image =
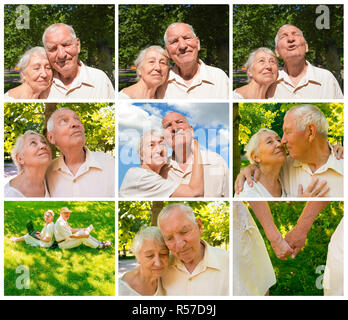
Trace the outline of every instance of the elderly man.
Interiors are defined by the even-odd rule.
[[[53,80],[48,99],[114,99],[114,89],[110,80],[104,72],[98,69],[89,67],[82,63],[78,58],[80,51],[80,39],[76,35],[72,27],[62,23],[50,25],[45,31],[42,40],[49,60],[51,65],[54,69]]]
[[[343,176],[344,160],[336,158],[332,149],[327,140],[328,130],[328,123],[322,112],[316,107],[312,105],[302,105],[291,108],[286,114],[284,118],[282,143],[286,145],[289,155],[281,170],[281,177],[287,196],[295,197],[310,185],[314,185],[313,178],[326,181],[329,189],[325,196],[328,197],[343,197]],[[246,177],[250,187],[253,183],[251,177],[255,170],[254,180],[258,181],[258,169],[254,166],[249,166],[240,173],[236,180],[235,187],[237,194],[243,189],[243,184]],[[308,196],[317,196],[318,189],[314,187],[313,193]]]
[[[50,143],[56,145],[60,150],[60,157],[54,160],[48,169],[46,175],[49,190],[51,197],[115,197],[115,162],[113,157],[105,153],[99,152],[91,152],[85,145],[85,129],[78,116],[73,110],[62,108],[57,110],[52,114],[47,123],[47,137]]]
[[[165,141],[173,151],[169,164],[168,179],[174,181],[187,184],[189,183],[192,173],[193,154],[192,143],[194,134],[193,129],[189,124],[184,116],[175,112],[170,112],[163,118],[162,125]],[[229,172],[228,167],[224,159],[219,155],[213,152],[205,150],[201,150],[201,154],[203,163],[204,175],[204,197],[229,197]]]
[[[343,95],[338,82],[332,73],[327,70],[312,66],[309,62],[305,60],[305,56],[308,51],[308,44],[304,38],[301,30],[292,25],[284,25],[279,30],[275,39],[275,49],[276,55],[284,60],[285,65],[284,69],[279,71],[279,75],[276,84],[274,93],[270,92],[270,96],[274,98],[287,99],[343,99]]]
[[[175,65],[169,74],[168,83],[165,94],[165,98],[182,99],[229,99],[229,80],[225,72],[220,69],[214,67],[208,66],[198,59],[198,53],[200,50],[200,42],[191,25],[177,22],[170,25],[167,29],[164,36],[165,48],[168,57],[174,61]]]
[[[229,295],[229,256],[227,252],[221,249],[210,246],[204,240],[200,239],[202,232],[202,222],[198,217],[196,220],[192,209],[188,206],[180,204],[171,204],[164,208],[160,213],[158,217],[158,223],[165,242],[172,254],[172,258],[168,269],[162,278],[163,286],[169,296],[177,295],[188,296],[199,296],[203,295],[212,296],[216,296]]]
[[[63,207],[60,211],[60,216],[57,220],[55,224],[55,230],[54,232],[56,240],[60,249],[71,249],[79,246],[82,244],[95,249],[103,249],[111,246],[111,241],[101,242],[89,235],[89,232],[84,232],[84,229],[72,229],[68,223],[70,216],[71,211],[67,207]]]

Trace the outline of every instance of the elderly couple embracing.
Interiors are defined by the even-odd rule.
[[[115,197],[115,162],[112,156],[102,152],[92,152],[86,147],[85,129],[78,115],[73,111],[67,108],[61,108],[53,112],[47,123],[47,138],[50,143],[56,145],[60,151],[60,156],[52,161],[51,150],[45,137],[33,131],[28,131],[18,138],[11,154],[13,160],[17,167],[18,175],[5,185],[5,197]]]
[[[45,224],[41,232],[34,231],[31,223],[27,224],[28,233],[21,237],[11,237],[11,241],[16,242],[25,242],[25,243],[35,247],[49,248],[53,248],[57,246],[61,249],[70,249],[75,248],[83,244],[86,246],[96,249],[102,249],[111,247],[112,243],[109,241],[99,241],[90,235],[91,231],[95,228],[91,225],[87,228],[73,228],[69,225],[68,221],[70,217],[71,210],[66,207],[60,208],[60,216],[55,223],[53,222],[54,216],[54,212],[51,210],[47,210],[44,215]]]
[[[141,51],[138,57],[134,62],[137,69],[137,83],[124,89],[119,92],[119,98],[124,99],[228,99],[229,95],[229,80],[225,72],[218,68],[206,65],[203,61],[198,58],[198,54],[201,48],[200,41],[191,25],[180,22],[175,22],[170,25],[165,32],[164,37],[165,50],[159,46],[150,46]],[[169,59],[172,59],[175,64],[170,70],[169,66]]]
[[[124,296],[156,295],[181,296],[224,296],[229,295],[229,255],[227,251],[211,246],[201,238],[203,230],[202,221],[195,216],[191,207],[178,203],[167,205],[158,215],[157,225],[141,229],[135,237],[133,244],[133,251],[139,264],[136,268],[125,273],[119,280],[119,295]]]
[[[71,26],[61,23],[49,25],[43,33],[42,42],[45,47],[34,47],[25,52],[21,58],[17,66],[20,72],[22,84],[6,92],[5,97],[6,100],[22,99],[57,99],[61,100],[70,99],[114,99],[114,89],[110,80],[104,72],[98,69],[87,66],[78,58],[80,52],[81,46],[80,40]]]

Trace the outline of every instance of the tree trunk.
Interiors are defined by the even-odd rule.
[[[57,110],[57,104],[55,103],[45,103],[45,110],[44,114],[45,116],[43,134],[46,138],[47,136],[47,123],[50,117],[53,113],[53,112]],[[52,153],[52,159],[56,158],[56,146],[49,143]]]
[[[234,102],[233,107],[233,185],[232,187],[234,192],[234,183],[236,178],[240,171],[241,162],[241,158],[239,144],[239,125],[240,121],[239,108],[239,104]]]
[[[153,226],[157,226],[157,219],[160,212],[163,208],[163,201],[153,201],[152,208],[152,220],[151,225]]]

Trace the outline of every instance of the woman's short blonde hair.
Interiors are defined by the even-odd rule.
[[[266,128],[262,128],[250,138],[248,144],[245,146],[244,151],[246,152],[246,156],[250,162],[252,164],[256,163],[255,162],[253,158],[253,155],[257,155],[259,151],[258,149],[259,139],[261,134],[265,132],[268,132],[276,134],[278,137],[278,134],[274,131],[270,129]]]
[[[141,249],[143,245],[146,240],[151,240],[160,244],[161,245],[166,246],[161,232],[159,228],[155,226],[151,226],[149,227],[145,227],[143,228],[136,234],[131,247],[133,252],[136,257],[138,257]]]
[[[18,63],[17,62],[17,67],[19,70],[22,83],[23,81],[23,75],[21,74],[24,74],[31,58],[32,56],[33,55],[38,54],[42,56],[47,58],[47,55],[45,49],[42,47],[36,46],[26,51],[21,57]]]
[[[32,130],[27,130],[24,134],[17,137],[15,144],[11,152],[11,157],[17,168],[18,174],[22,173],[24,168],[23,167],[18,161],[17,159],[17,155],[22,155],[22,151],[25,138],[30,135],[34,134],[39,136],[43,138],[46,142],[47,141],[45,137],[42,135]]]
[[[264,47],[261,47],[255,50],[250,53],[248,58],[245,64],[244,65],[247,71],[251,69],[254,63],[255,58],[257,53],[260,52],[264,52],[268,54],[273,56],[275,59],[278,66],[278,60],[276,56],[272,50],[268,48]],[[247,72],[248,80],[249,82],[251,79],[248,73]]]
[[[138,56],[134,62],[134,64],[136,68],[137,78],[136,76],[136,81],[139,81],[141,77],[139,73],[139,69],[141,68],[143,61],[148,51],[152,51],[153,50],[157,51],[161,54],[166,57],[166,61],[168,66],[169,66],[169,59],[167,55],[165,50],[162,47],[155,45],[144,48],[145,49],[141,50]]]

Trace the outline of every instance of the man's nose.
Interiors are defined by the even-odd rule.
[[[61,46],[58,46],[57,52],[58,54],[58,58],[60,59],[64,59],[66,57],[66,53],[65,49]]]
[[[178,43],[179,50],[180,49],[185,49],[187,48],[187,44],[186,42],[183,38],[179,38]]]
[[[287,143],[287,140],[285,135],[283,135],[281,140],[281,144],[284,145]]]

